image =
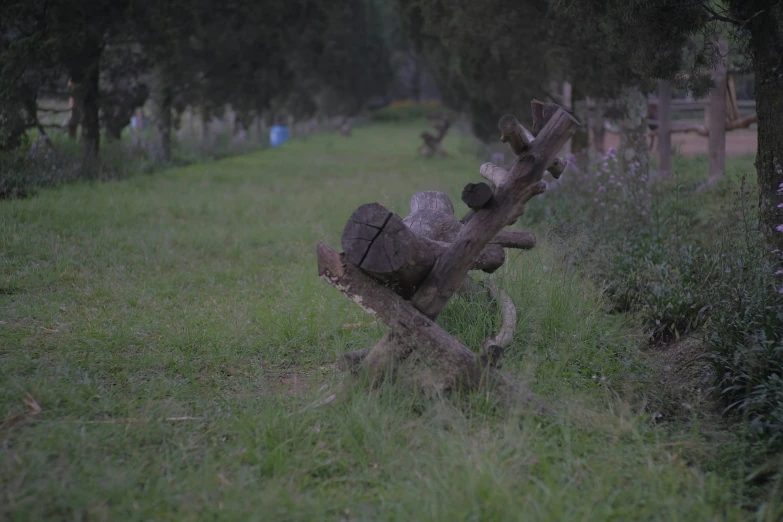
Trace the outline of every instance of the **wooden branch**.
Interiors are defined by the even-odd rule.
[[[709,131],[704,125],[692,124],[673,124],[670,133],[693,133],[705,137],[709,137]],[[726,121],[725,128],[727,132],[746,128],[758,121],[758,115],[755,113],[737,120],[731,121]],[[657,130],[648,131],[649,136],[657,136],[661,130]]]
[[[458,295],[469,299],[478,298],[483,294],[487,294],[498,303],[501,316],[501,326],[498,333],[484,341],[482,345],[481,356],[482,363],[499,369],[502,364],[502,359],[505,349],[512,343],[517,323],[517,313],[512,301],[504,291],[500,289],[496,281],[488,280],[480,282],[468,276],[457,291]],[[371,350],[365,349],[346,353],[338,357],[337,364],[339,370],[355,373],[362,369],[362,365]],[[386,343],[386,337],[381,343]]]
[[[461,198],[464,203],[471,209],[479,209],[487,207],[492,200],[493,190],[490,186],[483,182],[478,184],[471,183],[467,184],[463,190]]]
[[[501,131],[501,142],[508,142],[516,155],[521,155],[531,147],[535,139],[534,135],[525,129],[517,120],[513,115],[505,115],[500,121],[498,126]],[[537,118],[534,124],[534,128],[542,128],[549,120],[559,106],[554,104],[544,104],[533,100],[532,105],[534,112],[534,118]],[[567,161],[557,155],[547,169],[554,178],[558,179],[565,169],[567,165]]]
[[[532,100],[531,105],[533,120],[532,134],[536,138],[558,110],[563,110],[571,114],[566,108],[554,103],[547,103],[536,100]]]
[[[521,155],[529,149],[535,137],[522,126],[514,116],[508,114],[502,117],[498,125],[501,132],[501,142],[509,144],[516,155]]]
[[[503,168],[492,163],[485,163],[481,165],[479,172],[480,175],[492,183],[495,187],[499,187],[505,184],[506,180],[508,179],[509,173]]]
[[[748,128],[750,125],[758,122],[758,117],[756,113],[752,114],[742,118],[726,122],[726,131],[731,131],[746,128]]]
[[[471,265],[470,270],[480,270],[486,273],[492,273],[498,269],[504,264],[506,257],[505,250],[501,246],[489,244],[481,252],[479,256]],[[443,250],[439,252],[439,256],[444,255],[448,250],[451,244],[444,244]]]
[[[501,317],[501,326],[496,334],[483,342],[481,352],[482,359],[485,363],[497,368],[500,368],[505,349],[512,344],[517,324],[517,316],[516,309],[510,298],[499,286],[496,280],[490,280],[486,282],[488,292],[493,300],[497,302],[500,309]]]
[[[535,247],[536,243],[536,238],[534,234],[530,232],[514,230],[502,230],[491,240],[491,244],[496,244],[505,248],[522,249],[531,249]]]
[[[416,351],[415,363],[426,373],[417,382],[427,391],[438,393],[444,391],[464,389],[485,390],[492,389],[502,398],[509,401],[520,400],[526,405],[543,414],[549,410],[532,392],[493,368],[483,367],[475,353],[467,348],[409,303],[401,299],[389,289],[378,285],[373,280],[344,260],[341,255],[323,243],[317,245],[318,274],[365,310],[390,327],[395,334],[385,338],[387,343],[393,342],[398,345],[396,353]],[[376,350],[377,346],[364,357],[354,354],[349,358],[354,361],[360,359],[366,368],[372,360],[372,352]],[[382,364],[390,362],[382,357]],[[344,358],[341,365],[347,362]]]
[[[557,153],[579,127],[579,123],[564,109],[558,108],[538,135],[529,152],[517,159],[513,166],[508,179],[494,194],[496,204],[490,209],[480,209],[464,227],[447,252],[441,257],[416,292],[412,301],[415,306],[431,319],[437,317],[449,299],[461,284],[472,264],[486,245],[509,223],[515,220],[524,213],[525,205],[532,197],[546,190],[546,184],[541,181],[547,166],[551,164]]]

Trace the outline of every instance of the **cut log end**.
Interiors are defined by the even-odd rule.
[[[461,199],[470,209],[479,209],[487,207],[491,202],[493,195],[493,190],[487,183],[476,183],[478,184],[470,183],[466,185],[462,193]]]
[[[554,179],[559,179],[562,174],[565,170],[568,164],[567,160],[564,159],[559,156],[557,156],[547,170],[548,170]]]
[[[329,275],[337,277],[342,277],[344,273],[344,265],[342,260],[340,254],[324,243],[322,242],[318,242],[316,249],[319,276],[322,277]]]
[[[491,242],[505,248],[522,249],[531,249],[535,247],[536,243],[536,236],[530,232],[514,230],[501,230]]]
[[[501,247],[497,245],[488,245],[481,253],[477,260],[472,265],[471,269],[476,270],[481,270],[487,273],[493,273],[503,265],[505,261],[505,250]]]
[[[498,127],[501,132],[501,142],[509,144],[516,155],[524,154],[530,147],[534,138],[532,134],[523,127],[513,115],[507,114],[502,117],[499,122]]]
[[[421,211],[428,210],[436,212],[440,212],[453,215],[454,208],[450,198],[445,193],[438,191],[422,191],[416,193],[411,197],[410,204],[411,214]]]
[[[485,163],[481,165],[479,172],[480,175],[495,185],[495,187],[503,187],[509,178],[509,173],[503,168],[492,163]]]
[[[401,218],[378,203],[364,204],[356,209],[347,222],[343,231],[341,243],[348,261],[394,289],[405,298],[410,298],[416,286],[428,273],[436,261],[436,253],[429,244],[416,236],[403,222]]]

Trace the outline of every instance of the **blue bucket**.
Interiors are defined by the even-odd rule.
[[[277,125],[270,128],[270,145],[273,147],[278,147],[287,141],[289,136],[288,132],[288,128],[284,126]]]

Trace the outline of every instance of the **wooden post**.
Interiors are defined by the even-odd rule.
[[[660,178],[665,178],[671,175],[671,85],[665,81],[659,82],[658,106],[658,132],[659,170],[658,174]]]
[[[726,130],[727,66],[724,60],[728,55],[728,44],[724,39],[717,43],[721,58],[710,73],[716,86],[711,90],[708,112],[708,123],[709,143],[708,147],[709,169],[708,185],[713,185],[722,177],[725,169],[725,142]]]

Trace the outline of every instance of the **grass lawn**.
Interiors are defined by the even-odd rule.
[[[365,313],[316,276],[315,245],[320,239],[339,249],[340,233],[350,213],[362,203],[377,201],[405,216],[411,193],[428,188],[448,192],[462,214],[459,195],[465,183],[478,180],[479,160],[464,152],[456,132],[446,143],[450,158],[425,160],[415,156],[421,124],[372,125],[355,129],[353,138],[325,135],[290,143],[278,149],[106,184],[77,184],[43,191],[29,201],[0,201],[0,420],[0,520],[262,520],[411,521],[742,520],[746,491],[739,459],[724,457],[724,442],[696,423],[655,424],[637,401],[655,375],[640,351],[640,338],[626,317],[605,315],[600,292],[561,264],[557,251],[543,242],[533,251],[512,254],[498,276],[518,307],[520,325],[505,367],[546,399],[557,412],[546,418],[494,410],[480,397],[426,400],[391,385],[371,392],[341,379],[331,365],[338,353],[371,345],[383,333]],[[497,322],[493,308],[455,299],[439,321],[475,349]]]

